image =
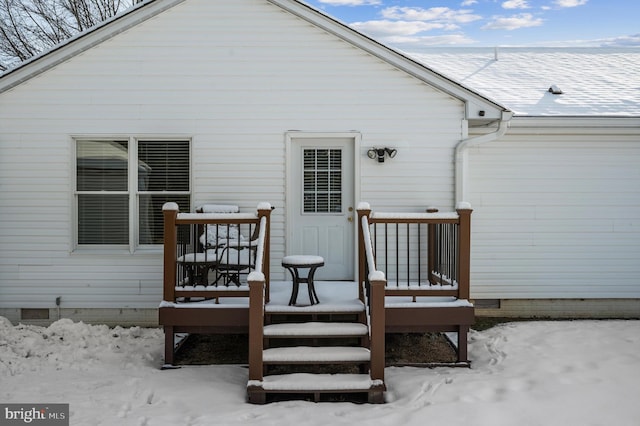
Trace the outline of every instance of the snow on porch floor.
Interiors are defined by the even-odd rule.
[[[292,281],[271,281],[270,286],[270,303],[271,309],[286,310],[293,310],[300,312],[306,310],[310,312],[317,311],[340,310],[345,309],[357,312],[361,310],[362,304],[358,298],[358,289],[356,283],[351,281],[315,281],[315,287],[320,303],[312,306],[310,305],[306,285],[301,283],[296,306],[289,306],[288,303],[291,296],[292,286]],[[218,303],[214,299],[207,300],[175,303],[166,301],[161,302],[160,307],[191,308],[237,308],[242,306],[249,307],[249,297],[220,297]],[[216,290],[211,288],[211,296],[215,296]],[[227,287],[220,287],[220,290],[227,290]],[[246,285],[239,288],[247,290]],[[206,288],[202,287],[193,289],[201,290]]]
[[[356,282],[348,281],[315,281],[315,287],[320,303],[315,305],[310,305],[306,284],[301,284],[296,305],[292,307],[288,305],[292,289],[292,281],[273,281],[270,285],[270,301],[265,310],[283,312],[289,311],[302,312],[358,312],[362,310],[362,304],[358,298],[358,288]],[[421,307],[472,306],[470,302],[463,300],[458,300],[453,297],[418,297],[414,303],[410,297],[395,296],[386,298],[385,303],[386,308]],[[160,307],[190,308],[236,308],[244,306],[248,308],[249,304],[249,297],[221,297],[217,301],[212,299],[208,300],[176,303],[164,301],[160,303]],[[215,295],[216,290],[212,288],[211,293]],[[238,289],[248,289],[245,285]],[[227,290],[227,287],[220,287],[221,290]]]

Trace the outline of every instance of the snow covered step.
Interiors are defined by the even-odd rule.
[[[262,381],[249,381],[247,386],[258,386],[267,391],[288,391],[292,392],[309,391],[318,391],[322,392],[331,391],[359,391],[371,389],[372,387],[384,385],[380,380],[372,380],[368,374],[323,374],[296,373],[289,374],[265,376]]]
[[[320,347],[299,346],[295,347],[285,347],[265,349],[263,352],[263,362],[266,364],[281,364],[334,363],[368,362],[370,359],[370,353],[369,349],[361,347]]]
[[[331,303],[328,303],[321,301],[317,304],[305,306],[289,305],[275,302],[271,302],[265,305],[265,312],[269,314],[279,313],[286,314],[333,314],[356,313],[364,312],[365,308],[364,304],[359,299],[354,299],[352,300],[339,301]]]
[[[282,338],[291,337],[353,337],[366,336],[368,333],[368,328],[365,324],[357,323],[308,322],[306,323],[284,323],[268,325],[264,327],[264,337],[278,337]]]

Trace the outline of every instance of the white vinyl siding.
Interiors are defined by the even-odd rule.
[[[639,298],[638,273],[640,254],[640,146],[637,128],[624,135],[612,128],[608,134],[601,129],[559,129],[547,131],[518,128],[515,118],[513,128],[502,140],[482,145],[470,150],[470,201],[474,209],[472,231],[472,296],[478,298]],[[561,119],[548,119],[557,124]]]
[[[285,278],[280,261],[285,252],[285,136],[288,131],[325,132],[359,131],[363,143],[355,149],[361,157],[360,195],[377,210],[389,210],[400,204],[409,211],[433,204],[444,210],[453,207],[453,147],[461,138],[465,104],[264,0],[211,1],[193,0],[180,4],[0,95],[0,171],[2,175],[0,221],[0,307],[54,307],[55,296],[62,295],[62,307],[157,307],[162,297],[162,250],[124,250],[120,254],[74,251],[73,177],[73,135],[106,135],[116,141],[118,134],[128,140],[175,140],[189,134],[191,142],[191,208],[206,203],[235,204],[244,212],[253,211],[261,200],[276,206],[272,218],[272,279]],[[366,151],[374,146],[396,147],[398,155],[382,164],[367,158]]]

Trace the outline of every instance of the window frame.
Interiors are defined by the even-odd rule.
[[[192,150],[193,146],[193,137],[181,135],[143,136],[119,135],[75,135],[71,137],[72,177],[71,197],[72,223],[72,252],[98,252],[102,251],[115,252],[127,252],[132,254],[138,251],[157,251],[162,248],[162,244],[140,244],[139,204],[141,195],[154,195],[158,194],[179,195],[188,195],[190,199],[190,209],[193,202],[193,174],[192,170],[193,160]],[[103,191],[78,191],[77,172],[77,144],[82,141],[100,141],[104,142],[127,141],[128,152],[127,173],[127,191],[108,191],[114,194],[126,194],[128,198],[129,213],[128,218],[129,236],[127,244],[79,244],[78,225],[79,217],[78,206],[79,194],[101,194]],[[139,191],[138,186],[138,145],[139,141],[161,142],[165,141],[182,142],[188,145],[188,191],[159,192],[155,191]]]

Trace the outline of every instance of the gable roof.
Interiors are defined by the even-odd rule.
[[[508,106],[516,115],[529,116],[640,117],[640,49],[636,48],[498,48],[433,48],[411,55],[417,60]],[[548,90],[553,86],[561,90],[562,94],[553,94]]]
[[[357,47],[426,83],[464,102],[466,107],[466,117],[471,120],[490,121],[501,118],[507,109],[498,103],[457,82],[413,59],[377,42],[314,8],[297,0],[265,0],[331,34]],[[147,0],[119,15],[64,42],[52,49],[23,63],[0,76],[0,94],[93,47],[187,0]]]

